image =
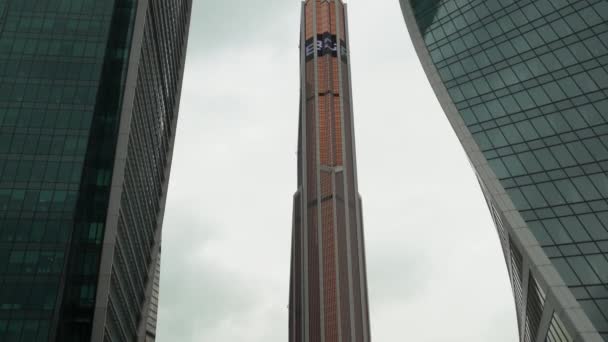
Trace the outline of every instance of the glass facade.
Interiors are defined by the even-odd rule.
[[[143,31],[131,116],[130,131],[127,144],[122,187],[116,219],[116,242],[113,253],[109,282],[108,307],[105,320],[104,337],[110,341],[130,341],[134,335],[143,336],[150,330],[148,318],[158,298],[154,286],[160,247],[160,232],[173,143],[178,113],[179,98],[191,4],[188,0],[154,0],[149,2],[145,19],[146,25]],[[149,302],[142,306],[144,297]]]
[[[147,24],[144,31],[167,29],[153,38],[157,40],[173,39],[172,43],[157,43],[158,65],[129,70],[135,19],[138,9],[142,8],[137,0],[24,0],[20,1],[0,0],[0,341],[90,341],[97,307],[106,305],[107,298],[99,300],[98,291],[100,262],[104,249],[108,210],[112,190],[119,133],[125,101],[134,102],[133,96],[126,97],[127,74],[135,72],[137,88],[156,88],[156,94],[171,117],[161,124],[157,111],[143,112],[159,129],[158,139],[164,136],[163,154],[154,149],[145,161],[162,170],[156,180],[165,184],[170,158],[165,157],[172,147],[172,122],[176,119],[180,82],[179,71],[183,66],[185,40],[176,38],[186,36],[190,7],[190,1],[151,1],[145,12],[157,11],[162,22],[154,27]],[[156,230],[156,222],[162,213],[159,202],[152,206],[141,198],[134,198],[140,209],[152,211],[153,221],[132,223],[129,230]],[[149,254],[133,254],[137,247],[126,236],[121,244],[130,249],[127,253],[151,269],[156,265]],[[141,291],[128,306],[139,307],[147,294]],[[131,129],[130,150],[142,134],[141,130]],[[141,182],[138,187],[157,190],[153,195],[160,202],[163,191]],[[129,334],[107,341],[128,341],[137,333],[134,328]],[[145,78],[152,70],[156,72],[153,82]],[[140,282],[147,282],[147,275],[140,275]],[[170,53],[171,58],[160,58]]]
[[[116,134],[99,126],[100,119],[116,121],[121,95],[121,74],[126,56],[124,46],[108,41],[109,34],[125,37],[129,31],[129,11],[133,5],[130,1],[4,1],[0,2],[0,341],[46,341],[57,327],[65,284],[73,281],[66,274],[78,274],[79,280],[69,292],[78,294],[73,304],[88,314],[90,322],[97,278],[95,274],[99,257],[105,206],[97,206],[94,212],[84,212],[79,204],[98,198],[103,204],[103,195],[108,189],[104,181],[112,176],[107,171],[113,157],[112,150],[102,158],[92,158],[87,152],[100,146],[91,144],[92,136],[99,137],[111,147]],[[80,239],[87,248],[76,251],[82,258],[73,273],[68,271],[68,256],[74,239]],[[98,174],[100,184],[83,184],[85,164],[89,167],[86,174]],[[124,9],[127,19],[118,24],[122,27],[111,26]],[[102,73],[103,68],[114,68],[115,74]],[[97,96],[103,96],[107,101],[98,106]],[[118,49],[124,52],[108,59]]]
[[[608,199],[608,34],[608,0],[443,0],[403,0],[402,6],[412,13],[432,64],[449,95],[448,101],[453,105],[504,189],[545,253],[604,340],[608,341]],[[534,341],[539,314],[544,295],[536,283],[528,291],[526,320],[520,323],[525,341]],[[551,324],[549,341],[569,341],[570,337],[564,330],[557,315]]]

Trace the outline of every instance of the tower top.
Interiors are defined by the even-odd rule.
[[[336,1],[341,4],[345,4],[346,2],[346,0],[304,0],[303,2],[307,4],[313,1],[316,1],[318,3],[331,3]]]

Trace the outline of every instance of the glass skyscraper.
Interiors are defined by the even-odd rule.
[[[608,0],[401,0],[402,10],[411,36],[425,71],[446,114],[474,167],[498,231],[513,288],[521,341],[608,341],[608,114]]]
[[[191,6],[190,0],[0,0],[0,341],[153,341],[158,293],[157,278],[162,220],[174,139]]]
[[[302,5],[300,48],[301,84],[298,150],[298,189],[294,197],[292,252],[289,307],[289,342],[370,342],[369,316],[361,199],[358,192],[350,76],[348,25],[346,5],[340,0],[306,0]]]

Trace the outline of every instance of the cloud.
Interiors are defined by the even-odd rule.
[[[288,114],[297,110],[298,93],[277,95],[279,90],[298,85],[298,70],[288,60],[297,57],[297,51],[290,52],[269,43],[252,48],[227,47],[223,52],[196,58],[189,57],[183,87],[183,92],[163,235],[163,249],[158,339],[184,341],[276,341],[284,339],[287,322],[288,291],[291,220],[291,197],[295,188],[295,138],[291,137],[297,129],[297,117]]]
[[[209,55],[228,47],[236,48],[244,46],[253,46],[275,42],[287,42],[290,38],[284,34],[293,31],[285,28],[292,26],[299,30],[299,1],[273,0],[258,1],[244,0],[232,0],[230,1],[194,1],[190,32],[191,37],[189,48],[189,54],[196,56]],[[293,46],[297,46],[297,34]]]

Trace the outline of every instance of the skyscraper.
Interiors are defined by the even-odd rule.
[[[161,228],[174,140],[191,7],[191,0],[66,0],[24,1],[0,0],[0,341],[154,341],[154,329],[146,324],[155,324],[157,292],[155,282],[160,250]]]
[[[361,201],[358,191],[352,110],[346,5],[340,0],[308,0],[302,3],[302,16],[300,45],[301,87],[298,151],[298,190],[294,197],[292,255],[290,287],[289,340],[293,342],[365,342],[370,341],[367,289]]]
[[[499,234],[513,289],[519,329],[520,341],[608,341],[608,134],[608,1],[602,0],[400,0],[406,23],[427,76],[476,173]]]

